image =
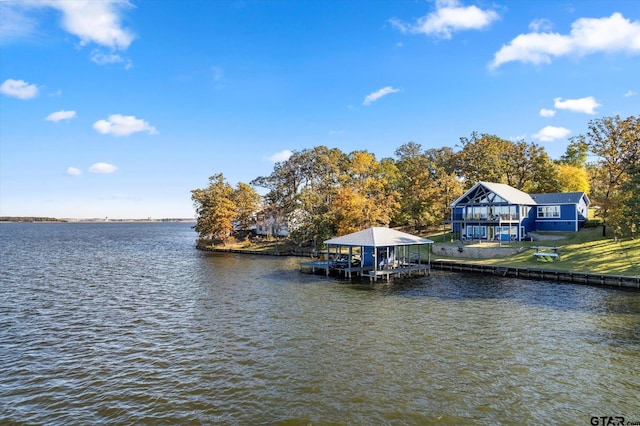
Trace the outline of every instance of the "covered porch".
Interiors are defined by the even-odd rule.
[[[525,230],[519,220],[493,220],[492,219],[479,221],[473,220],[461,220],[454,223],[453,229],[459,230],[458,234],[461,241],[494,241],[505,242],[522,240],[525,234]]]

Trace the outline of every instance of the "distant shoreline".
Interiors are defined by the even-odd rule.
[[[131,219],[91,218],[63,218],[41,217],[16,217],[4,216],[0,218],[0,223],[113,223],[151,223],[170,222],[195,223],[197,219],[189,218],[168,218],[154,219],[150,218],[142,219]]]

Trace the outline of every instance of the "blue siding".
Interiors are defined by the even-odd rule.
[[[575,222],[576,218],[577,218],[576,211],[576,205],[570,204],[572,205],[561,205],[561,220],[569,220]]]
[[[537,222],[537,231],[575,231],[575,221],[557,221],[559,220],[554,221],[546,220],[547,221]]]
[[[363,251],[363,255],[361,260],[362,262],[362,266],[368,267],[369,266],[373,266],[374,252],[374,248],[370,246],[365,246]]]
[[[560,205],[560,218],[536,218],[536,229],[539,231],[576,231],[576,205]],[[537,208],[534,208],[535,212],[534,215],[537,216]]]
[[[453,208],[453,219],[456,220],[462,220],[463,216],[463,208],[458,207],[454,207],[456,208]]]
[[[528,217],[524,218],[522,222],[522,225],[525,229],[525,234],[527,234],[531,232],[535,232],[536,228],[536,224],[535,219],[536,211],[532,208],[529,213]]]

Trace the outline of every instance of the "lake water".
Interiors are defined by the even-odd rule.
[[[206,253],[194,249],[196,235],[187,223],[7,224],[0,224],[0,424],[134,424],[325,425],[591,424],[591,416],[624,416],[627,421],[640,421],[640,292],[538,281],[434,272],[429,277],[371,285],[299,273],[298,264],[302,259]]]

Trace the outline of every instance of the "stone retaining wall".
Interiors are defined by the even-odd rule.
[[[518,254],[528,249],[525,247],[471,247],[463,245],[456,246],[454,245],[433,243],[432,252],[435,257],[439,255],[460,258],[473,258],[477,259],[500,258]]]

